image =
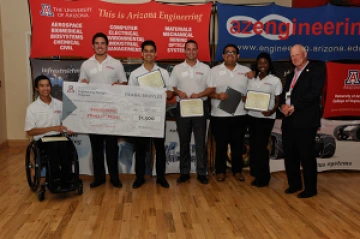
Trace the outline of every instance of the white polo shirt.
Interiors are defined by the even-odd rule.
[[[189,98],[192,93],[199,93],[210,87],[211,88],[216,86],[215,82],[211,76],[210,71],[210,67],[207,65],[197,60],[197,63],[192,67],[186,63],[186,61],[177,65],[174,67],[170,77],[170,87],[176,87],[177,89],[186,93]],[[180,99],[178,96],[176,98],[179,103]],[[206,101],[207,97],[204,97],[202,99]]]
[[[257,77],[249,80],[247,90],[257,91],[266,93],[270,93],[270,97],[269,110],[272,110],[275,104],[275,96],[281,95],[282,91],[282,84],[279,78],[271,74],[270,74],[261,80]],[[261,112],[252,110],[248,110],[248,115],[258,118],[266,118],[275,119],[276,117],[276,112],[270,116],[264,116]]]
[[[125,73],[124,68],[120,61],[121,60],[117,60],[109,55],[107,55],[107,58],[100,64],[96,59],[94,54],[92,57],[82,63],[80,70],[79,82],[84,79],[88,80],[90,83],[107,84],[111,84],[115,82],[119,81],[120,83],[127,82]]]
[[[25,126],[24,131],[29,131],[35,128],[43,128],[53,126],[57,126],[61,124],[62,112],[62,102],[52,97],[51,96],[51,101],[49,105],[45,103],[39,97],[27,107],[25,122]],[[55,135],[60,133],[58,132],[52,131],[45,134],[33,136],[36,141],[46,135]]]
[[[248,78],[244,75],[251,70],[247,67],[242,65],[236,64],[235,68],[232,71],[227,68],[224,63],[223,64],[215,66],[211,69],[211,75],[215,81],[216,87],[216,93],[226,92],[227,87],[230,87],[240,92],[244,95],[246,95]],[[234,115],[232,115],[218,108],[217,108],[221,100],[217,99],[211,99],[211,115],[218,117],[230,117]],[[244,102],[241,100],[234,114],[238,116],[241,115],[246,115],[247,113],[244,107]]]
[[[128,85],[139,85],[137,78],[138,77],[145,74],[156,70],[160,70],[162,76],[164,81],[165,86],[168,90],[173,91],[173,89],[169,84],[169,75],[168,71],[163,68],[162,68],[155,64],[152,70],[150,71],[149,71],[142,65],[131,72],[128,83]]]

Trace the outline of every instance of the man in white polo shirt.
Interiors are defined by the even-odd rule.
[[[198,45],[196,41],[192,40],[188,40],[185,44],[185,52],[186,58],[184,62],[175,66],[170,77],[170,84],[173,88],[178,101],[176,122],[180,140],[180,171],[181,175],[176,182],[183,183],[190,179],[191,160],[190,149],[191,134],[194,132],[196,148],[197,168],[197,178],[200,183],[204,184],[208,184],[207,173],[207,165],[205,141],[206,131],[206,119],[208,115],[208,106],[207,97],[211,94],[215,92],[216,87],[215,83],[210,74],[210,70],[209,66],[197,60],[198,50]],[[180,101],[184,99],[202,99],[203,101],[204,115],[195,117],[181,117],[180,112]]]
[[[35,89],[38,94],[38,98],[28,106],[26,113],[25,124],[25,130],[29,136],[33,136],[41,150],[43,150],[52,162],[50,165],[51,167],[52,180],[60,178],[60,185],[54,185],[55,181],[50,181],[51,187],[61,186],[63,188],[68,188],[71,184],[70,180],[72,169],[72,164],[69,150],[67,150],[67,144],[63,142],[47,143],[42,143],[40,139],[47,136],[59,136],[64,132],[73,133],[66,128],[67,127],[61,125],[62,109],[62,102],[50,96],[51,88],[51,83],[48,77],[41,75],[35,78]]]
[[[224,60],[222,64],[215,66],[211,69],[211,74],[216,83],[216,92],[210,95],[211,101],[211,126],[212,132],[215,137],[216,145],[216,152],[215,163],[216,177],[217,181],[224,181],[226,174],[226,164],[228,157],[227,153],[229,143],[231,148],[232,167],[232,171],[234,178],[240,181],[245,181],[243,174],[242,173],[243,164],[242,153],[244,142],[244,136],[247,129],[247,113],[244,106],[244,102],[240,101],[233,115],[223,110],[218,108],[220,102],[228,99],[228,96],[226,92],[227,88],[230,87],[246,96],[248,79],[245,74],[251,71],[248,67],[238,64],[237,61],[239,58],[239,50],[235,44],[228,44],[224,47],[222,56]]]
[[[108,37],[103,33],[96,33],[92,39],[92,44],[95,54],[82,64],[80,73],[79,82],[87,83],[108,84],[116,85],[117,84],[126,84],[127,81],[123,66],[120,61],[115,59],[107,54],[108,44]],[[93,134],[89,134],[92,150],[92,156],[94,172],[94,180],[90,185],[91,188],[97,187],[105,183],[106,179],[104,163],[104,140],[106,145],[106,159],[111,183],[116,187],[122,187],[122,183],[119,179],[118,172],[118,136]]]
[[[151,40],[148,40],[143,42],[141,46],[142,50],[141,54],[144,60],[143,65],[132,71],[129,80],[129,85],[139,85],[137,78],[150,72],[159,70],[163,78],[165,86],[168,88],[167,93],[167,98],[169,99],[173,98],[173,89],[169,85],[169,76],[168,71],[160,67],[155,64],[156,52],[156,47],[155,42]],[[144,178],[145,172],[145,167],[146,147],[149,143],[149,137],[137,137],[135,149],[136,153],[136,163],[135,167],[136,175],[136,179],[133,184],[133,188],[138,188],[142,186],[145,182]],[[164,144],[164,138],[153,138],[154,143],[156,151],[156,165],[157,183],[163,187],[168,188],[169,184],[165,178],[165,174],[166,158]]]

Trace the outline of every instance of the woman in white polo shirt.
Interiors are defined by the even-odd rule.
[[[247,87],[248,92],[253,91],[270,94],[270,101],[268,109],[265,111],[248,110],[249,120],[250,144],[250,161],[251,173],[255,178],[251,184],[252,186],[263,187],[268,185],[270,180],[269,153],[267,146],[268,146],[269,139],[276,117],[276,109],[278,108],[279,100],[279,96],[282,92],[282,84],[279,78],[271,74],[271,59],[268,53],[263,52],[258,55],[257,62],[256,78],[249,80]]]

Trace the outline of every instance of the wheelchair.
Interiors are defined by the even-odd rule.
[[[43,201],[45,199],[45,195],[46,187],[53,193],[61,193],[66,192],[73,191],[77,190],[78,195],[82,195],[83,191],[83,183],[79,176],[79,166],[78,157],[76,149],[74,145],[69,137],[65,136],[66,137],[52,137],[39,139],[39,141],[42,140],[42,144],[54,143],[58,143],[61,141],[65,141],[67,150],[69,150],[68,154],[70,155],[71,165],[71,169],[69,181],[69,185],[65,187],[58,183],[54,183],[60,181],[59,175],[56,175],[53,171],[54,166],[59,166],[57,165],[53,165],[55,160],[52,161],[47,155],[45,151],[41,149],[38,141],[33,140],[28,146],[26,151],[25,160],[25,167],[27,180],[30,187],[32,191],[36,192],[40,186],[41,188],[38,193],[38,197],[39,201]],[[40,185],[41,178],[45,178],[45,182]],[[43,140],[44,139],[51,139],[53,140]]]

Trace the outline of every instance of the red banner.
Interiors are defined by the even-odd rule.
[[[326,96],[324,112],[324,118],[334,117],[349,116],[360,116],[360,80],[359,76],[360,68],[360,64],[344,64],[328,62],[326,63],[327,73]]]
[[[157,59],[184,59],[184,43],[188,40],[192,39],[198,42],[199,48],[198,58],[203,61],[210,61],[209,32],[210,15],[212,3],[190,6],[167,5],[154,2],[139,4],[117,4],[104,2],[97,0],[78,1],[50,0],[31,0],[29,3],[32,21],[32,37],[31,58],[36,58],[56,56],[71,56],[89,58],[93,53],[91,42],[92,36],[97,32],[102,32],[109,36],[109,47],[108,51],[111,56],[118,58],[140,58],[141,44],[144,40],[154,40],[157,46]]]

